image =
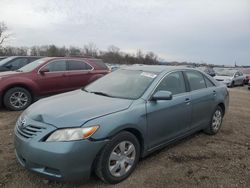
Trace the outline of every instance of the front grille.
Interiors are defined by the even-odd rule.
[[[225,81],[222,79],[215,79],[218,81]]]
[[[27,138],[31,138],[35,136],[39,133],[42,132],[43,129],[45,129],[45,127],[37,126],[38,125],[33,125],[21,126],[19,123],[17,126],[17,132],[23,137],[29,139]]]

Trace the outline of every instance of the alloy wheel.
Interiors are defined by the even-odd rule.
[[[215,130],[213,131],[217,131],[220,127],[222,120],[222,114],[220,110],[218,109],[217,109],[214,114],[213,117],[212,124],[212,128]]]
[[[123,141],[116,145],[116,146],[112,151],[109,158],[109,170],[112,175],[116,177],[121,177],[127,174],[133,165],[135,161],[136,154],[136,150],[134,145],[131,142],[127,141]]]
[[[24,92],[18,91],[19,92],[15,92],[12,94],[11,95],[9,99],[10,103],[13,107],[18,108],[16,109],[22,108],[27,105],[28,101],[28,97]]]

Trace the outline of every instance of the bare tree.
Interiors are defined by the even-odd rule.
[[[8,28],[6,24],[4,22],[0,22],[0,46],[2,46],[6,40],[7,39],[11,36],[7,33]]]
[[[83,53],[85,56],[89,56],[96,57],[98,54],[98,49],[95,44],[91,42],[92,43],[90,43],[86,45],[84,45],[83,49]]]

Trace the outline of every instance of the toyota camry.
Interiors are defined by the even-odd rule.
[[[15,127],[15,149],[17,158],[20,164],[30,170],[51,179],[69,181],[75,181],[89,178],[91,172],[95,172],[100,179],[111,184],[119,183],[128,177],[134,170],[140,158],[144,157],[168,144],[181,139],[195,132],[203,130],[207,134],[214,135],[220,130],[223,118],[227,110],[229,101],[229,94],[225,85],[220,84],[208,75],[197,70],[179,67],[156,66],[137,65],[126,68],[122,68],[101,78],[81,89],[43,99],[33,104],[20,115]]]

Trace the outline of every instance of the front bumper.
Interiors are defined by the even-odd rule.
[[[29,170],[33,171],[42,175],[49,179],[57,180],[70,181],[78,181],[88,179],[91,173],[92,166],[95,159],[97,155],[104,145],[106,144],[107,140],[99,141],[94,141],[86,140],[67,142],[45,142],[38,140],[41,135],[34,138],[25,138],[18,132],[18,128],[16,126],[15,131],[15,140],[14,138],[16,156],[20,164]]]

